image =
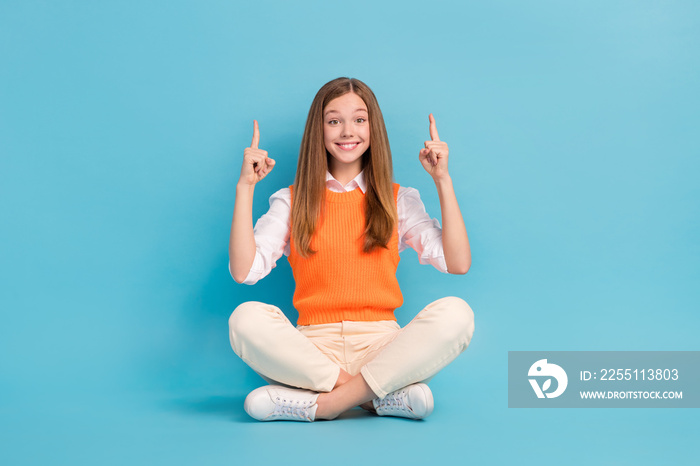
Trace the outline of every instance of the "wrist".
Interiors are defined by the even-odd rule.
[[[449,174],[445,174],[444,176],[432,178],[435,184],[438,189],[445,187],[450,187],[453,185],[452,180]]]
[[[236,189],[237,194],[252,194],[254,191],[255,185],[246,183],[245,181],[240,180],[237,184]]]

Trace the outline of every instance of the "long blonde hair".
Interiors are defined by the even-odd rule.
[[[326,173],[328,169],[328,155],[324,144],[323,121],[323,109],[334,99],[350,92],[357,94],[364,102],[367,107],[370,127],[370,148],[362,155],[362,166],[367,187],[365,195],[365,225],[363,251],[367,253],[378,247],[386,248],[397,221],[397,215],[393,192],[393,170],[391,154],[388,138],[382,114],[374,94],[368,86],[361,81],[353,78],[341,77],[326,83],[317,93],[311,105],[302,139],[295,180],[293,187],[293,198],[291,214],[291,236],[298,253],[304,258],[316,252],[311,249],[311,239],[315,231],[322,213],[325,200]]]

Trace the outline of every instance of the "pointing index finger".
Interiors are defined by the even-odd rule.
[[[440,141],[438,134],[438,132],[436,126],[435,119],[432,113],[429,116],[430,125],[429,128],[430,136],[432,141]]]
[[[259,141],[260,137],[258,124],[257,120],[254,120],[254,132],[251,145],[251,148],[256,149],[258,148]]]

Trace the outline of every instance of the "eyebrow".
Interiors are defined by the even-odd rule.
[[[368,110],[364,108],[359,108],[353,111],[355,112],[352,113],[356,113],[361,111],[366,112],[368,112]],[[326,112],[323,114],[326,115],[333,113],[340,113],[339,111],[335,110],[330,110]]]

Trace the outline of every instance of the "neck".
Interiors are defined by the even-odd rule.
[[[329,167],[330,174],[343,185],[345,185],[355,178],[362,170],[361,162],[357,164],[337,166],[333,166]]]

